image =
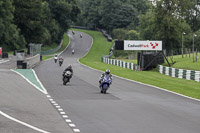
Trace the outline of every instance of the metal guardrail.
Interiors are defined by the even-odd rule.
[[[169,76],[178,78],[183,79],[190,80],[194,80],[198,82],[200,82],[200,71],[189,70],[181,69],[173,68],[160,65],[158,65],[159,69],[159,72],[162,74],[164,74]]]

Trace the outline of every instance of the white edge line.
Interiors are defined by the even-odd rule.
[[[30,69],[33,71],[34,75],[36,78],[36,79],[39,83],[43,90],[45,94],[48,94],[47,90],[45,88],[39,79],[35,71],[33,70],[35,69]]]
[[[171,91],[166,89],[151,85],[140,82],[133,80],[125,78],[112,74],[113,76],[126,80],[137,83],[143,85],[156,88],[157,89],[172,93],[186,98],[200,102],[200,100],[198,99],[193,98],[188,96],[186,96],[182,94]],[[96,69],[93,68],[79,62],[79,60],[77,60],[80,64],[91,69],[101,72],[103,72],[103,71]]]
[[[140,82],[133,80],[125,78],[112,74],[114,76],[125,80],[137,83],[143,85],[156,88],[157,89],[162,90],[167,92],[172,93],[176,95],[178,95],[186,98],[200,102],[200,100],[198,99],[193,98],[188,96],[186,96],[182,94],[171,91],[166,89],[151,85]],[[80,58],[76,60],[79,61],[77,62],[84,66],[93,70],[100,71],[98,72],[103,72],[103,71],[96,69],[93,68],[86,65],[82,63],[81,64],[79,60]],[[93,43],[93,38],[89,35],[92,39],[92,43],[90,49],[92,47]],[[86,56],[89,52],[90,50],[82,57],[81,58],[82,58]]]
[[[6,60],[2,62],[0,62],[0,64],[1,64],[5,63],[11,60]]]
[[[78,129],[73,129],[75,133],[76,132],[80,132],[80,130]]]
[[[42,92],[42,93],[47,94],[46,92],[42,90],[34,84],[28,80],[28,79],[18,72],[14,70],[10,69],[12,71],[18,74],[23,77],[26,81],[32,85],[37,89]]]
[[[34,130],[38,131],[42,133],[51,133],[49,132],[48,132],[33,126],[21,121],[14,118],[6,114],[1,111],[0,110],[0,114],[9,119],[16,122],[21,124]]]

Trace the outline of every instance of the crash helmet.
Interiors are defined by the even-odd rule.
[[[110,70],[108,68],[105,72],[106,74],[110,74]]]
[[[72,67],[71,63],[68,67],[68,68],[72,68]]]

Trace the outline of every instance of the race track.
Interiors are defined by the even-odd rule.
[[[114,76],[113,83],[107,94],[101,94],[98,85],[99,76],[102,72],[91,69],[80,64],[77,60],[86,54],[90,49],[92,42],[92,38],[88,35],[83,33],[83,38],[79,37],[80,32],[76,32],[73,36],[70,31],[69,34],[71,42],[67,49],[61,54],[64,58],[64,63],[62,67],[55,63],[53,59],[39,63],[41,64],[34,68],[39,78],[50,95],[62,108],[80,131],[83,133],[200,133],[200,102],[193,100],[152,87],[136,83],[132,81],[125,80]],[[70,64],[72,64],[74,71],[74,75],[70,83],[65,86],[62,83],[62,71]],[[71,54],[72,49],[75,49],[75,55]]]

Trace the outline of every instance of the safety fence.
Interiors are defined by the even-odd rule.
[[[41,51],[41,55],[49,55],[56,52],[57,51],[62,47],[63,40],[62,40],[58,47],[55,48],[47,51]]]
[[[198,82],[200,82],[200,71],[188,70],[173,68],[165,66],[159,65],[158,64],[159,70],[159,71],[162,75],[163,74],[173,77],[179,78],[181,79],[194,80]]]
[[[105,57],[102,57],[102,62],[107,63],[105,64],[110,64],[121,67],[126,68],[137,71],[141,70],[140,69],[140,67],[136,64],[122,61],[114,59],[110,59]]]

